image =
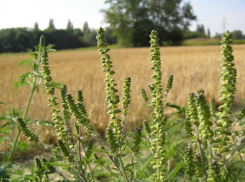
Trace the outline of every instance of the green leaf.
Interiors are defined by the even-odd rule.
[[[169,174],[168,172],[168,174],[166,178],[166,179],[170,179],[169,180],[173,179],[176,175],[184,166],[184,162],[183,161],[179,161],[181,162],[178,162],[176,166],[174,167],[175,168],[171,170]]]
[[[8,105],[2,102],[0,102],[0,104],[6,105]]]
[[[52,86],[58,89],[59,89],[64,85],[62,83],[58,82],[51,82],[50,86]]]
[[[130,167],[135,165],[139,163],[130,163],[132,164],[128,164],[123,168],[126,170],[130,170],[131,168]]]
[[[118,158],[116,157],[114,157],[114,160],[118,167],[120,167],[120,162]]]
[[[95,151],[105,153],[109,153],[107,151],[100,149],[92,149],[92,151]]]
[[[151,156],[147,161],[141,168],[141,169],[138,171],[143,172],[145,169],[149,164],[152,160],[154,156],[152,154]]]
[[[90,160],[93,156],[93,152],[92,147],[93,149],[93,144],[91,140],[88,142],[88,145],[86,149],[86,155],[85,153],[87,160]]]
[[[28,83],[26,81],[27,78],[31,76],[32,73],[28,72],[23,74],[17,79],[20,81],[15,82],[13,85],[14,91],[15,91],[19,88],[24,85],[28,85]]]
[[[36,121],[32,121],[28,122],[28,124],[32,124],[33,123],[37,125],[37,126],[42,125],[46,126],[50,126],[54,127],[55,123],[48,121],[42,120],[38,121],[40,120],[34,120]]]
[[[25,59],[27,60],[23,60],[19,62],[18,66],[20,66],[24,64],[28,65],[25,67],[32,67],[32,64],[33,60],[31,59]]]

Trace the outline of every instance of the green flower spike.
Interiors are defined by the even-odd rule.
[[[240,120],[245,118],[245,107],[243,107],[237,117],[237,120]]]
[[[71,113],[69,112],[69,108],[68,104],[66,100],[67,89],[66,85],[63,85],[60,91],[61,98],[63,111],[63,117],[64,121],[62,120],[61,119],[58,123],[57,121],[55,127],[57,133],[59,137],[59,139],[67,140],[66,139],[65,137],[71,132],[70,130],[69,121],[71,118]],[[66,126],[66,130],[65,128]]]
[[[170,89],[172,89],[173,81],[173,75],[170,75],[167,83],[166,90],[166,94],[168,94]]]
[[[34,171],[37,175],[41,175],[42,174],[42,170],[43,168],[42,163],[38,157],[35,157],[34,160],[34,167],[35,165]]]
[[[72,114],[77,120],[79,124],[87,125],[90,121],[86,115],[85,117],[81,110],[83,109],[77,107],[79,106],[76,105],[74,100],[71,94],[66,94],[66,100],[72,113]]]
[[[151,56],[150,60],[152,61],[153,65],[151,68],[154,72],[154,74],[150,77],[154,80],[152,84],[149,85],[149,87],[152,99],[151,105],[152,111],[151,116],[153,119],[154,124],[153,125],[151,129],[152,129],[151,135],[153,139],[152,138],[151,149],[154,154],[153,168],[156,169],[156,174],[152,174],[152,179],[155,181],[164,181],[165,179],[165,175],[166,171],[165,164],[166,160],[165,159],[165,152],[164,148],[165,142],[165,126],[166,122],[165,118],[163,114],[164,110],[163,101],[163,95],[162,90],[163,90],[161,82],[162,75],[161,70],[160,50],[158,42],[158,36],[157,32],[153,30],[151,33],[150,38],[151,38],[150,42],[151,46]]]
[[[106,87],[105,89],[107,94],[106,99],[107,103],[108,101],[108,105],[107,107],[108,111],[107,113],[110,117],[112,121],[109,122],[107,132],[113,132],[114,137],[116,137],[116,142],[117,140],[119,145],[120,141],[122,132],[121,118],[120,120],[117,116],[117,114],[121,112],[118,108],[118,104],[120,100],[119,95],[115,94],[119,91],[114,87],[117,85],[112,77],[115,73],[116,72],[112,70],[112,62],[110,59],[110,55],[106,53],[108,53],[110,49],[106,47],[108,44],[105,38],[105,34],[104,29],[100,28],[97,33],[97,47],[99,48],[99,52],[103,55],[101,59],[102,67],[104,72],[107,72],[105,81],[106,83]],[[111,133],[106,134],[109,136],[110,135],[111,137]]]
[[[48,54],[46,48],[44,44],[45,41],[43,36],[41,36],[40,44],[42,44],[41,50],[42,48],[43,50],[41,52],[41,58],[42,66],[43,76],[45,80],[44,79],[44,83],[45,89],[47,94],[52,95],[54,95],[54,90],[55,90],[53,86],[52,85],[52,77],[50,75],[51,73],[48,61]]]
[[[197,110],[196,105],[196,100],[195,96],[196,97],[194,93],[190,93],[188,99],[188,113],[190,121],[190,122],[198,127],[199,125]]]
[[[148,122],[146,121],[144,121],[143,125],[146,132],[149,136],[150,138],[151,136],[151,129]]]
[[[141,137],[141,133],[142,129],[140,128],[136,128],[135,132],[133,136],[133,145],[132,150],[134,153],[136,155],[140,153],[140,147]]]
[[[141,89],[141,95],[144,102],[149,102],[149,98],[146,93],[145,89]]]
[[[221,141],[218,146],[216,151],[222,154],[228,151],[229,137],[227,136],[231,135],[231,134],[230,130],[233,123],[232,119],[232,115],[234,100],[234,95],[236,91],[236,70],[234,66],[233,60],[234,58],[232,54],[233,51],[231,46],[230,45],[232,42],[232,35],[228,32],[224,34],[224,35],[221,42],[222,46],[221,57],[222,62],[223,60],[221,76],[222,86],[221,92],[222,96],[219,100],[225,103],[219,107],[219,112],[215,115],[219,118],[217,122],[217,127],[215,131]],[[226,148],[223,146],[227,146]]]
[[[192,129],[192,125],[190,121],[190,118],[188,109],[187,108],[186,113],[185,126],[186,136],[187,138],[191,138],[193,136]]]
[[[26,123],[20,116],[19,118],[18,116],[17,121],[19,124],[21,129],[25,135],[30,141],[39,142],[39,140],[38,136],[31,131],[26,124]]]
[[[58,145],[62,153],[66,160],[70,161],[68,162],[73,162],[73,155],[69,153],[69,152],[66,146],[63,142],[62,140],[58,140]]]
[[[185,168],[185,172],[189,177],[190,179],[194,174],[195,176],[195,171],[194,160],[193,151],[192,147],[187,147],[185,151],[184,163],[185,165],[184,170]]]
[[[116,140],[116,136],[115,138],[114,133],[112,129],[111,128],[107,128],[106,131],[106,137],[109,143],[110,153],[112,154],[116,154],[117,152],[117,150],[119,146],[118,147],[118,142]]]
[[[84,106],[84,101],[83,97],[82,92],[83,91],[79,90],[77,92],[77,105],[79,112],[83,115],[88,117],[88,116],[85,105]]]
[[[199,89],[197,92],[197,98],[196,103],[197,107],[197,111],[199,123],[199,129],[201,136],[204,141],[209,140],[207,139],[211,140],[212,136],[214,135],[212,130],[210,128],[213,124],[209,119],[211,115],[210,114],[209,105],[208,107],[207,102],[204,95],[204,91],[203,89]]]
[[[211,116],[215,116],[216,115],[215,102],[214,98],[211,98],[209,106],[210,108],[210,112]]]
[[[216,161],[210,161],[209,163],[209,167],[207,172],[208,174],[207,182],[219,182],[221,181],[220,176],[220,168]]]
[[[122,106],[124,113],[125,117],[127,115],[128,111],[128,107],[131,102],[130,97],[131,99],[130,95],[131,89],[130,91],[131,83],[131,78],[129,77],[128,76],[125,80],[124,84],[123,95],[122,102]]]

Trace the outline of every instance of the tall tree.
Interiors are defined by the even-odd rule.
[[[90,29],[88,24],[86,21],[83,26],[83,41],[86,47],[87,46],[95,46],[97,42],[96,40],[96,36],[97,34],[96,30],[92,29]]]
[[[53,19],[50,19],[48,29],[53,30],[55,30],[54,22]]]
[[[69,19],[68,22],[66,30],[70,32],[73,32],[74,28],[73,29],[73,24],[72,23]]]
[[[105,22],[109,23],[112,30],[118,41],[121,45],[128,46],[145,46],[146,42],[144,41],[149,39],[150,30],[157,30],[159,34],[161,42],[170,38],[168,35],[173,31],[178,32],[175,30],[188,30],[189,25],[191,20],[195,20],[197,18],[193,13],[192,6],[188,3],[183,3],[182,0],[121,0],[108,0],[105,2],[111,6],[107,9],[101,10],[105,15]]]
[[[39,31],[39,27],[37,22],[35,22],[34,26],[34,30],[37,31]]]
[[[210,30],[208,27],[207,31],[207,35],[210,39],[211,35]]]
[[[241,30],[235,30],[231,33],[234,39],[243,39],[244,38],[243,34]]]

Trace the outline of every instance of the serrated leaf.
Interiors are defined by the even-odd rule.
[[[32,64],[32,59],[25,59],[27,60],[23,60],[19,62],[18,66],[20,66],[24,64],[27,64],[27,67],[32,67],[31,64],[32,66],[31,62]]]
[[[14,91],[15,91],[19,88],[24,85],[28,85],[28,82],[27,84],[26,80],[31,74],[32,73],[28,72],[23,74],[17,79],[20,81],[15,82],[13,85]]]

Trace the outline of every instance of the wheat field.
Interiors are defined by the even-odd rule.
[[[162,47],[160,51],[161,53],[163,80],[163,86],[165,86],[169,75],[173,73],[174,77],[173,88],[168,95],[167,101],[173,103],[183,106],[187,105],[187,98],[189,93],[194,92],[200,88],[204,88],[207,98],[214,97],[217,101],[220,96],[220,75],[221,67],[220,54],[221,48],[218,46],[197,46],[193,47]],[[87,51],[76,50],[60,51],[49,54],[51,73],[53,80],[67,85],[69,94],[70,92],[75,96],[77,90],[82,89],[86,107],[92,122],[99,130],[103,130],[107,126],[108,118],[106,115],[105,86],[105,74],[102,70],[98,51],[94,50]],[[122,91],[124,79],[128,76],[132,78],[131,96],[132,100],[126,122],[125,129],[133,129],[146,119],[140,114],[147,114],[148,110],[142,101],[140,91],[144,87],[148,93],[148,85],[153,81],[149,78],[152,74],[149,48],[127,48],[125,49],[113,49],[109,52],[116,73],[114,77],[118,85],[119,95],[122,96]],[[1,78],[0,83],[0,101],[8,105],[0,105],[0,116],[13,107],[20,109],[25,109],[30,93],[30,89],[27,85],[14,92],[11,84],[17,81],[19,76],[29,70],[25,68],[17,67],[20,60],[29,59],[30,55],[26,53],[16,54],[4,54],[0,55],[0,74]],[[245,98],[245,72],[243,71],[245,67],[245,45],[233,45],[236,69],[238,73],[237,78],[237,85],[236,102],[241,103]],[[28,117],[32,119],[45,120],[50,120],[51,114],[48,104],[47,97],[43,89],[41,89],[38,94],[36,93],[31,103],[30,110]],[[39,132],[41,139],[48,143],[55,142],[56,137],[52,128],[43,127],[39,127]],[[20,140],[25,140],[23,135]],[[58,90],[56,90],[57,96],[59,96]]]

